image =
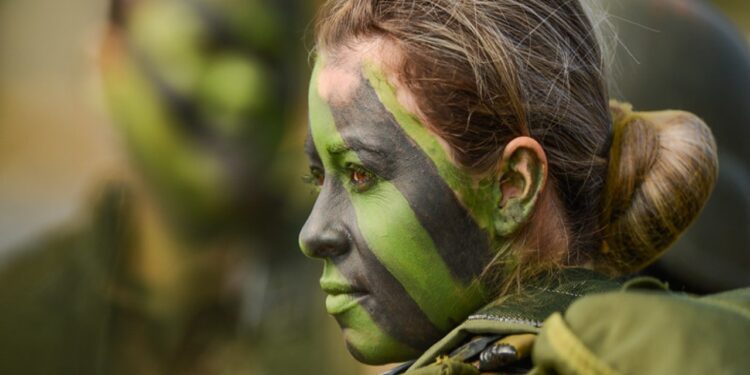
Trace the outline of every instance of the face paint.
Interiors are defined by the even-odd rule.
[[[314,168],[325,175],[318,200],[300,236],[300,244],[306,255],[326,259],[321,285],[329,295],[325,305],[342,327],[350,350],[360,360],[370,363],[382,363],[408,359],[428,347],[482,304],[485,299],[480,286],[475,280],[492,257],[489,232],[482,229],[487,222],[486,211],[465,209],[482,203],[491,206],[492,193],[479,188],[481,184],[452,164],[436,137],[398,104],[393,90],[373,66],[366,66],[350,99],[341,104],[328,105],[318,94],[318,74],[323,64],[319,59],[313,75],[310,91],[310,141],[307,150]]]
[[[495,187],[496,176],[491,174],[482,178],[478,178],[467,173],[453,162],[435,134],[431,132],[411,113],[398,102],[395,88],[390,84],[381,70],[371,63],[365,62],[363,71],[380,100],[392,115],[402,130],[407,133],[411,141],[417,145],[431,160],[441,177],[448,186],[459,198],[463,206],[467,208],[473,219],[483,230],[485,234],[490,234],[494,238],[491,228],[496,207],[495,203],[500,201],[500,190]]]

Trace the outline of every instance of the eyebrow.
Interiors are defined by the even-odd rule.
[[[338,155],[352,151],[353,151],[352,148],[343,143],[333,143],[335,144],[328,145],[326,148],[327,152],[332,155]]]
[[[363,154],[377,155],[381,157],[387,155],[382,151],[364,142],[361,142],[357,140],[351,140],[349,145],[342,143],[336,143],[329,145],[326,149],[329,154],[334,155],[340,155],[349,152],[353,152],[358,154],[365,153]]]

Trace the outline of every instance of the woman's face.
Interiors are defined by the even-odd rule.
[[[453,163],[441,141],[400,104],[396,92],[378,67],[366,62],[345,68],[327,66],[321,58],[315,67],[309,91],[310,126],[306,149],[311,165],[311,179],[319,188],[319,196],[300,236],[300,246],[306,255],[324,260],[324,270],[319,284],[327,294],[326,309],[340,324],[350,351],[361,361],[374,364],[409,359],[424,350],[485,302],[483,288],[476,280],[494,254],[490,232],[492,210],[499,194],[492,183],[475,179]]]

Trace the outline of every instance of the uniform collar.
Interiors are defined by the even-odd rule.
[[[435,361],[438,356],[450,354],[473,337],[484,336],[501,336],[524,333],[539,333],[544,320],[555,312],[563,312],[577,299],[585,295],[615,290],[621,288],[621,283],[591,270],[576,268],[562,270],[554,276],[543,277],[529,282],[517,293],[499,298],[472,314],[460,325],[430,348],[409,367],[410,370],[425,366]]]

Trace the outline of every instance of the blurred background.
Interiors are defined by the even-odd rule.
[[[306,92],[312,42],[311,18],[322,1],[284,0],[0,0],[0,373],[373,374],[379,370],[358,365],[347,353],[335,322],[324,313],[324,297],[317,284],[321,264],[304,258],[297,248],[297,235],[315,198],[301,180],[308,168],[302,150],[306,124]],[[633,101],[637,109],[686,108],[705,118],[719,138],[724,179],[699,222],[664,260],[650,270],[688,291],[713,291],[749,284],[750,182],[746,143],[750,138],[750,54],[750,1],[612,0],[605,2],[620,42],[615,44],[613,96]]]

